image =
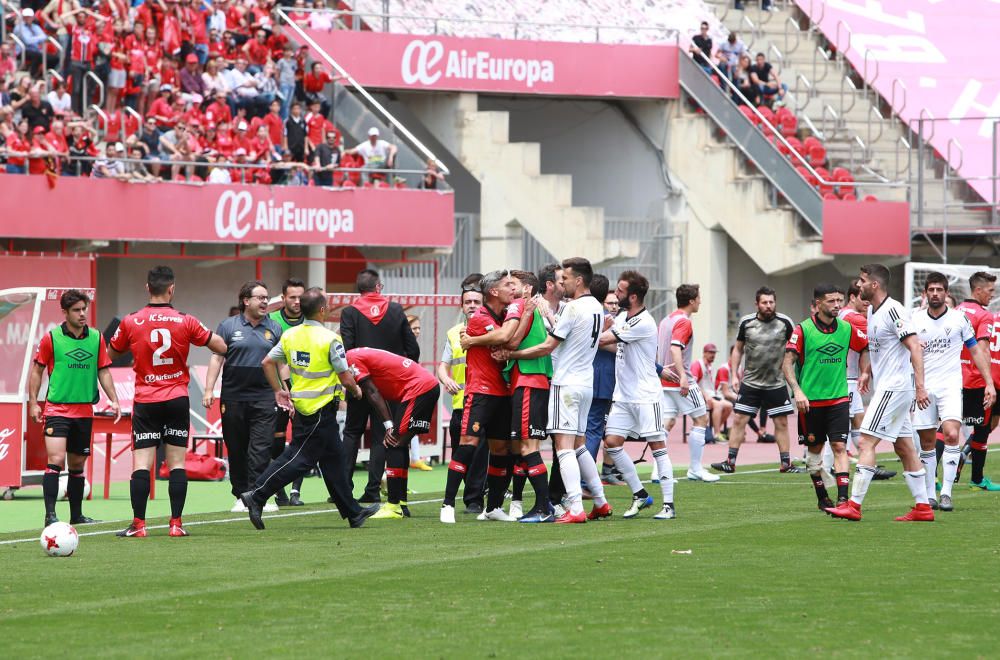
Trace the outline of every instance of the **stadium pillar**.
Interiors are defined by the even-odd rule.
[[[307,286],[318,286],[325,289],[327,285],[326,260],[326,246],[311,246],[307,249],[309,258],[307,274]]]
[[[684,282],[699,283],[702,301],[699,313],[693,316],[692,321],[698,344],[694,354],[700,354],[700,346],[708,341],[725,345],[728,332],[728,236],[725,231],[708,229],[698,218],[693,218],[688,224],[688,244],[687,271]]]

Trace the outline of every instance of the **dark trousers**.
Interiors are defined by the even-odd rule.
[[[362,509],[353,496],[345,467],[347,456],[336,419],[338,405],[335,401],[312,415],[296,414],[293,418],[293,439],[278,458],[274,460],[256,480],[253,497],[257,502],[264,503],[279,490],[299,477],[304,475],[318,463],[321,469],[329,494],[343,518],[356,517]]]
[[[363,436],[370,420],[376,429],[369,455],[368,466],[368,481],[363,494],[374,501],[380,500],[380,485],[385,467],[385,448],[382,441],[381,424],[379,417],[365,400],[348,399],[344,432],[344,440],[350,460],[345,467],[348,480],[353,481],[352,475]],[[394,402],[387,402],[391,414],[395,415],[398,404]]]
[[[599,448],[603,439],[608,415],[612,403],[612,399],[599,399],[595,398],[592,402],[588,414],[587,426],[585,436],[585,445],[588,451],[596,461]]]
[[[238,496],[249,489],[270,462],[275,423],[277,415],[274,400],[253,402],[231,401],[222,400],[221,404],[222,412],[222,431],[229,458],[229,476],[234,496]]]
[[[72,79],[71,108],[75,114],[82,115],[86,105],[89,105],[90,100],[84,98],[84,77],[92,69],[88,62],[74,60],[69,63],[69,72]],[[88,92],[92,93],[95,86],[92,81],[88,86]]]
[[[480,442],[476,449],[473,459],[466,474],[464,484],[463,501],[467,507],[474,503],[484,506],[486,479],[489,454],[488,443]],[[453,410],[449,428],[452,453],[459,446],[461,432],[462,410]]]

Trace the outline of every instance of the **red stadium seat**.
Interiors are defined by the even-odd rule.
[[[772,125],[776,124],[775,123],[775,116],[772,110],[766,106],[761,105],[757,107],[758,112],[762,115],[764,119]],[[762,130],[766,130],[766,126],[761,126]]]
[[[750,107],[744,105],[740,105],[739,109],[744,116],[755,126],[759,124],[760,120]]]
[[[803,148],[807,151],[813,146],[822,146],[822,144],[816,137],[810,136],[803,140]]]
[[[831,192],[827,192],[822,194],[822,198],[825,200],[835,200],[839,199],[835,193]]]
[[[806,168],[800,165],[795,168],[799,173],[810,185],[814,186],[818,185],[818,181],[814,175]]]
[[[848,201],[857,201],[857,198],[853,192],[849,192],[845,194],[844,194],[842,198],[843,200]]]
[[[791,115],[787,115],[779,118],[779,129],[783,136],[788,137],[796,135],[797,131],[797,125],[798,121],[797,118]]]
[[[791,147],[796,153],[802,153],[803,146],[801,141],[795,137],[787,137],[786,140]]]
[[[811,166],[815,168],[823,165],[826,161],[826,150],[821,144],[817,144],[807,148],[808,150],[808,159]]]
[[[876,202],[879,200],[873,195],[869,195],[864,196],[863,201],[868,202]]]
[[[815,167],[816,174],[818,179],[817,183],[819,187],[820,192],[824,197],[828,194],[835,196],[834,186],[830,183],[823,183],[818,180],[823,180],[828,182],[831,181],[831,174],[823,167]]]

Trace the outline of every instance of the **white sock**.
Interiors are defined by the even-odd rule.
[[[825,442],[822,453],[822,466],[824,471],[828,471],[832,469],[834,461],[833,452],[829,442]]]
[[[861,433],[860,429],[854,429],[852,428],[850,432],[848,450],[857,455],[858,451],[859,441]]]
[[[921,450],[919,455],[925,471],[925,491],[928,497],[932,496],[935,493],[937,460],[935,450],[925,451]]]
[[[580,483],[581,478],[579,465],[574,450],[558,450],[557,454],[559,461],[559,467],[566,491],[566,498],[571,512],[575,514],[583,512],[582,499],[582,493]]]
[[[915,472],[908,472],[904,471],[904,478],[909,489],[917,504],[928,504],[928,497],[925,482],[926,471],[922,466],[921,469]]]
[[[661,475],[660,484],[664,504],[673,504],[674,490],[674,481],[672,475],[672,464],[667,451],[664,447],[664,449],[653,450],[652,454],[655,462],[659,469]]]
[[[855,475],[852,484],[852,489],[851,500],[860,506],[863,502],[875,473],[875,466],[864,466],[859,463],[856,467]]]
[[[688,440],[690,456],[690,461],[689,470],[694,473],[699,473],[703,471],[702,462],[702,457],[705,444],[705,433],[706,431],[704,427],[693,427],[689,434]]]
[[[655,461],[652,466],[651,477],[651,481],[658,481],[660,477],[657,466],[656,467]]]
[[[586,484],[593,498],[594,503],[599,507],[607,503],[604,493],[603,485],[594,459],[585,446],[578,447],[575,453],[578,463],[581,477]]]
[[[943,476],[942,483],[941,496],[947,495],[951,497],[953,486],[955,481],[960,460],[961,450],[960,446],[947,446],[946,444],[942,458]]]
[[[623,447],[616,447],[614,448],[605,448],[605,452],[611,457],[615,465],[627,483],[633,494],[643,489],[634,464],[629,456],[625,452]]]
[[[411,439],[410,446],[410,461],[413,462],[420,460],[420,444],[419,439],[416,435]]]

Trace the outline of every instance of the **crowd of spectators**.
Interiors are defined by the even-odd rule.
[[[752,61],[748,48],[735,32],[729,32],[725,41],[716,47],[710,34],[709,22],[701,22],[698,35],[693,36],[689,51],[697,63],[710,75],[716,75],[712,65],[735,84],[744,98],[753,106],[764,105],[776,108],[784,106],[788,85],[781,81],[778,72],[762,52],[757,53]],[[743,98],[734,93],[733,100],[738,104],[745,104]]]
[[[0,45],[0,172],[129,179],[353,186],[402,186],[405,182],[389,173],[356,171],[393,169],[397,149],[371,128],[368,140],[346,150],[341,132],[330,120],[329,86],[341,79],[318,62],[309,62],[307,48],[295,48],[277,22],[275,10],[282,6],[296,24],[315,29],[333,29],[337,15],[321,0],[132,0],[45,0],[2,1],[8,37]],[[435,187],[440,175],[424,178]]]

